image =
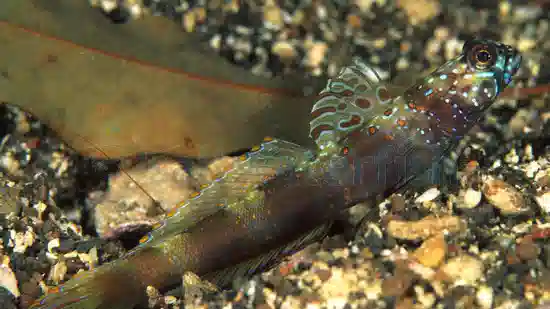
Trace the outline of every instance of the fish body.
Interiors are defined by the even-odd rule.
[[[226,173],[185,202],[141,240],[141,244],[122,258],[77,276],[36,302],[32,308],[80,308],[89,309],[106,308],[115,309],[130,308],[145,300],[145,288],[149,285],[162,289],[181,283],[182,274],[191,272],[219,286],[225,286],[235,277],[249,275],[269,268],[288,255],[325,236],[332,221],[344,210],[360,201],[379,196],[387,196],[430,168],[477,122],[485,110],[508,84],[520,65],[521,57],[510,47],[493,41],[475,40],[466,44],[461,55],[445,64],[398,96],[392,96],[373,70],[359,60],[343,68],[336,78],[330,80],[313,107],[309,134],[318,146],[315,152],[284,140],[268,139],[243,157]]]

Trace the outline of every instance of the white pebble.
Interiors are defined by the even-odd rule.
[[[215,50],[219,50],[221,47],[221,36],[220,34],[216,34],[210,39],[209,43],[210,47],[214,49]]]
[[[22,232],[16,232],[13,230],[10,231],[10,237],[13,242],[14,247],[13,251],[19,253],[24,253],[28,247],[32,246],[35,240],[35,235],[31,228],[28,228],[24,233]]]
[[[519,157],[514,147],[505,155],[504,161],[509,164],[516,164],[518,163],[520,158]]]
[[[541,168],[540,164],[536,161],[532,161],[526,166],[525,171],[526,176],[530,178],[534,178],[537,173],[540,169]]]
[[[64,260],[60,260],[52,267],[48,277],[50,281],[51,279],[55,284],[59,284],[62,280],[63,281],[68,269]]]
[[[471,188],[467,189],[464,195],[464,203],[467,209],[468,208],[473,208],[477,206],[480,202],[482,197],[482,193],[480,191]]]
[[[441,192],[439,191],[437,187],[433,187],[427,190],[422,194],[415,199],[415,203],[421,203],[428,202],[433,200],[439,196]]]
[[[280,57],[281,59],[286,60],[294,59],[296,56],[296,52],[295,48],[290,42],[286,41],[279,41],[274,43],[272,47],[272,52],[276,55]]]
[[[321,63],[324,59],[328,48],[327,44],[323,42],[315,42],[311,47],[308,52],[307,57],[307,66],[311,68],[315,68],[319,67]]]
[[[2,264],[0,266],[0,286],[4,287],[6,289],[16,298],[20,296],[20,292],[18,288],[18,283],[14,273],[9,266]]]
[[[478,288],[478,290],[476,294],[476,300],[479,306],[483,309],[488,309],[492,308],[493,304],[494,293],[492,288],[485,285],[483,285]]]
[[[484,267],[483,263],[478,259],[474,257],[467,255],[461,255],[451,259],[443,266],[442,265],[442,270],[457,283],[469,285],[473,285],[477,281],[483,277]]]
[[[103,0],[101,3],[101,8],[104,12],[109,13],[118,7],[118,5],[116,1],[112,0]]]
[[[134,19],[140,18],[143,14],[143,10],[141,6],[137,4],[133,4],[131,5],[130,5],[128,9],[129,9],[130,13]]]
[[[520,52],[524,52],[528,51],[532,49],[536,46],[536,41],[532,39],[528,38],[520,38],[520,39],[518,42],[517,47]]]
[[[536,197],[535,198],[537,202],[537,203],[541,209],[543,211],[548,214],[550,213],[550,191],[548,191]]]
[[[60,246],[60,242],[59,238],[55,238],[55,239],[50,240],[47,245],[47,248],[48,252],[53,253],[53,249],[56,248]]]
[[[396,64],[396,68],[399,70],[403,70],[407,69],[410,65],[408,60],[406,58],[402,57],[400,57],[397,62]]]

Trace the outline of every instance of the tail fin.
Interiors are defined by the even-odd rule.
[[[62,285],[50,291],[44,296],[36,301],[30,308],[37,309],[128,309],[145,300],[145,289],[135,268],[131,265],[131,261],[127,259],[120,259],[113,262],[103,265],[92,271],[88,271],[77,275]],[[143,298],[137,297],[143,294]]]

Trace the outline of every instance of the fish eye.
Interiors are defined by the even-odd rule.
[[[489,44],[478,44],[473,46],[470,50],[468,54],[468,60],[471,65],[479,69],[483,70],[487,69],[491,67],[495,64],[497,56],[497,52],[495,47]]]
[[[478,51],[475,56],[478,63],[485,65],[490,62],[491,58],[492,58],[490,53],[486,50],[485,49]]]

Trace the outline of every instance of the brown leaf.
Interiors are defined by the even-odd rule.
[[[307,129],[310,109],[314,99],[300,94],[303,86],[312,86],[317,91],[325,82],[321,79],[308,81],[302,78],[265,79],[232,65],[199,45],[196,35],[185,33],[174,23],[159,17],[148,17],[122,25],[114,25],[83,1],[61,0],[6,0],[0,2],[0,68],[10,78],[0,78],[0,101],[16,104],[35,115],[55,131],[71,146],[83,154],[98,157],[120,157],[143,153],[166,153],[182,156],[212,157],[253,146],[269,135],[303,144],[309,142]]]

